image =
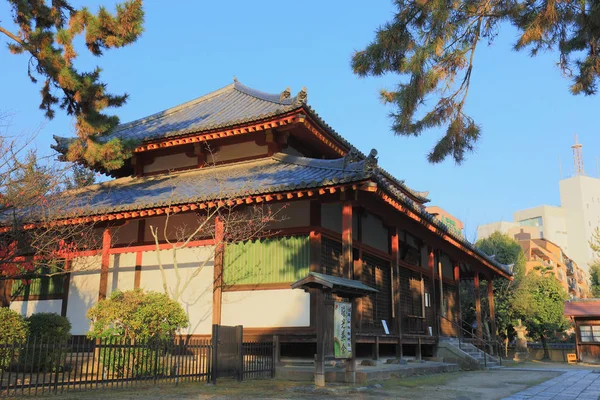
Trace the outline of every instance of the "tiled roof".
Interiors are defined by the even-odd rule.
[[[229,85],[193,100],[138,120],[119,125],[109,134],[102,139],[107,141],[115,137],[143,141],[184,135],[188,133],[197,132],[259,120],[284,113],[300,107],[302,103],[297,101],[297,97],[280,99],[280,94],[267,94],[245,86],[237,81]]]
[[[593,316],[600,317],[600,299],[585,299],[583,300],[578,300],[566,301],[564,309],[564,315],[569,316],[582,317],[589,316]]]
[[[131,211],[149,208],[246,196],[313,188],[362,181],[370,176],[363,171],[363,161],[343,166],[342,160],[318,160],[278,153],[272,157],[257,160],[161,175],[148,176],[139,178],[121,178],[82,189],[78,197],[80,204],[72,204],[73,216],[95,215],[107,213]]]
[[[360,281],[314,272],[309,272],[308,276],[291,284],[292,288],[297,288],[314,286],[316,285],[330,288],[334,293],[345,292],[355,293],[357,292],[365,294],[378,292],[378,290],[366,285]]]
[[[282,98],[281,94],[269,94],[248,87],[236,81],[229,85],[193,100],[138,120],[119,125],[111,132],[100,139],[106,142],[114,138],[127,139],[141,142],[190,134],[220,128],[228,127],[264,119],[286,113],[301,108],[332,136],[336,140],[348,149],[355,152],[362,158],[366,158],[365,154],[357,149],[323,120],[316,111],[297,96],[292,98]],[[381,173],[419,201],[423,203],[428,202],[428,192],[416,191],[405,185],[404,181],[397,179],[381,168]],[[66,153],[69,145],[73,139],[55,136],[56,145],[51,146],[62,154]]]

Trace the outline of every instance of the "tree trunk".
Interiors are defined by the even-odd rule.
[[[509,343],[508,330],[505,330],[505,358],[508,358],[508,351]]]
[[[543,360],[550,360],[550,356],[545,335],[541,334],[540,337],[543,346],[544,354],[542,361]]]

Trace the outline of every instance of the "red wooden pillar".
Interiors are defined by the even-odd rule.
[[[356,279],[360,280],[360,276],[354,276],[353,253],[353,210],[351,201],[346,200],[342,202],[342,268],[344,277],[350,279]],[[352,302],[351,346],[352,350],[352,358],[346,360],[345,371],[345,382],[350,383],[354,383],[356,379],[356,331],[357,327],[358,303],[357,299],[353,297]]]
[[[474,279],[475,301],[476,309],[477,331],[477,337],[480,341],[483,335],[482,324],[481,308],[480,293],[480,288],[479,273],[475,271]]]
[[[213,274],[213,298],[212,321],[213,325],[221,325],[222,298],[223,276],[224,246],[224,234],[225,230],[223,220],[219,217],[215,217],[215,250]]]
[[[351,201],[344,201],[342,204],[342,265],[343,275],[345,278],[352,279],[353,263],[353,255],[352,250],[353,236],[352,232],[353,222],[353,210]]]
[[[488,297],[489,309],[490,313],[491,333],[491,338],[494,342],[496,339],[496,332],[495,307],[494,298],[493,283],[492,279],[487,280]]]
[[[463,337],[462,326],[462,311],[461,306],[460,283],[460,267],[458,263],[455,263],[453,269],[454,267],[454,280],[456,283],[456,308],[457,312],[456,317],[456,321],[455,321],[458,325],[457,329],[456,327],[458,337]]]
[[[309,237],[310,249],[310,264],[309,268],[310,272],[326,273],[326,271],[322,270],[321,260],[322,244],[322,236],[320,231],[321,221],[321,204],[319,200],[312,200],[310,203],[310,223],[311,229]],[[311,327],[316,327],[316,317],[318,308],[317,303],[317,296],[314,290],[310,290],[310,323]]]
[[[5,279],[7,280],[0,280],[0,307],[9,307],[11,302],[12,287],[12,283],[13,281],[9,279]]]
[[[136,254],[136,259],[134,275],[134,289],[140,288],[141,282],[143,252],[139,250]],[[142,219],[138,221],[137,244],[142,245],[144,241],[146,221]]]
[[[392,283],[393,281],[392,289],[393,293],[392,300],[395,322],[394,326],[398,335],[398,340],[396,354],[398,358],[402,358],[402,324],[400,300],[400,288],[399,257],[400,257],[399,250],[399,241],[398,228],[396,227],[390,229],[390,253],[392,257]]]
[[[98,299],[101,300],[106,299],[108,290],[108,275],[110,258],[111,236],[110,228],[106,227],[103,232],[102,250],[101,257],[101,268],[99,290],[99,294]]]
[[[431,280],[430,295],[430,299],[431,305],[433,309],[433,322],[434,326],[432,328],[433,332],[439,337],[439,323],[438,308],[436,300],[436,271],[435,254],[433,248],[428,248],[428,267],[430,274]]]

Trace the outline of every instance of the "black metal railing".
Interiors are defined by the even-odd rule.
[[[487,368],[488,356],[488,352],[490,352],[497,357],[499,364],[502,365],[502,355],[501,351],[502,345],[499,341],[486,335],[483,329],[478,332],[482,334],[480,336],[475,329],[468,330],[463,327],[464,321],[460,320],[457,322],[451,320],[444,315],[438,314],[438,317],[444,319],[455,327],[458,328],[457,333],[459,344],[459,348],[462,348],[463,343],[467,343],[472,345],[482,351],[484,360],[484,367]]]
[[[114,338],[92,341],[82,337],[74,337],[65,341],[60,341],[53,338],[33,338],[20,342],[0,344],[0,397],[8,397],[88,390],[100,388],[119,388],[142,382],[150,382],[155,384],[163,381],[177,384],[184,381],[207,381],[211,371],[210,355],[212,347],[209,340],[191,339],[178,339],[165,341],[139,342]]]
[[[216,336],[210,339],[180,338],[142,342],[113,338],[92,341],[80,335],[66,340],[32,337],[20,342],[0,343],[0,398],[26,396],[89,390],[121,388],[143,383],[149,384],[191,382],[216,382],[220,359],[217,348],[223,346],[215,346]],[[273,378],[275,370],[275,342],[243,342],[237,349],[236,359],[240,360],[241,373],[238,379]]]

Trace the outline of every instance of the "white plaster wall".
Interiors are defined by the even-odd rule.
[[[43,312],[61,314],[62,299],[54,299],[52,300],[41,300],[19,301],[13,301],[10,305],[10,309],[16,312],[18,312],[25,317],[27,317],[34,313],[38,313]]]
[[[114,254],[110,256],[109,263],[108,286],[107,295],[108,297],[114,290],[118,289],[122,291],[132,290],[134,289],[135,269],[136,253],[123,253],[119,254]]]
[[[67,311],[67,317],[71,323],[72,327],[71,334],[78,335],[82,335],[88,333],[90,326],[90,322],[86,316],[88,309],[96,304],[98,300],[99,287],[100,281],[100,266],[101,256],[82,257],[73,260],[69,289]]]
[[[211,334],[212,322],[213,272],[214,268],[213,258],[214,252],[212,247],[205,247],[187,248],[177,250],[177,258],[181,279],[178,286],[177,279],[173,265],[173,259],[171,250],[164,250],[159,253],[165,272],[168,289],[172,297],[178,287],[181,291],[186,282],[190,282],[181,295],[179,301],[188,315],[191,325],[181,333],[188,334]],[[163,281],[157,258],[157,252],[144,252],[142,258],[142,269],[140,286],[145,289],[159,292],[163,292]],[[205,259],[207,262],[198,273],[198,268]]]
[[[266,328],[271,327],[305,327],[310,325],[310,295],[301,290],[284,289],[280,290],[266,290],[246,291],[224,292],[222,303],[222,325],[241,325],[248,327]]]
[[[178,153],[176,154],[159,156],[155,157],[153,163],[148,165],[144,165],[144,173],[150,173],[160,171],[165,171],[179,168],[188,167],[192,167],[197,165],[197,157],[189,157],[184,153]]]

